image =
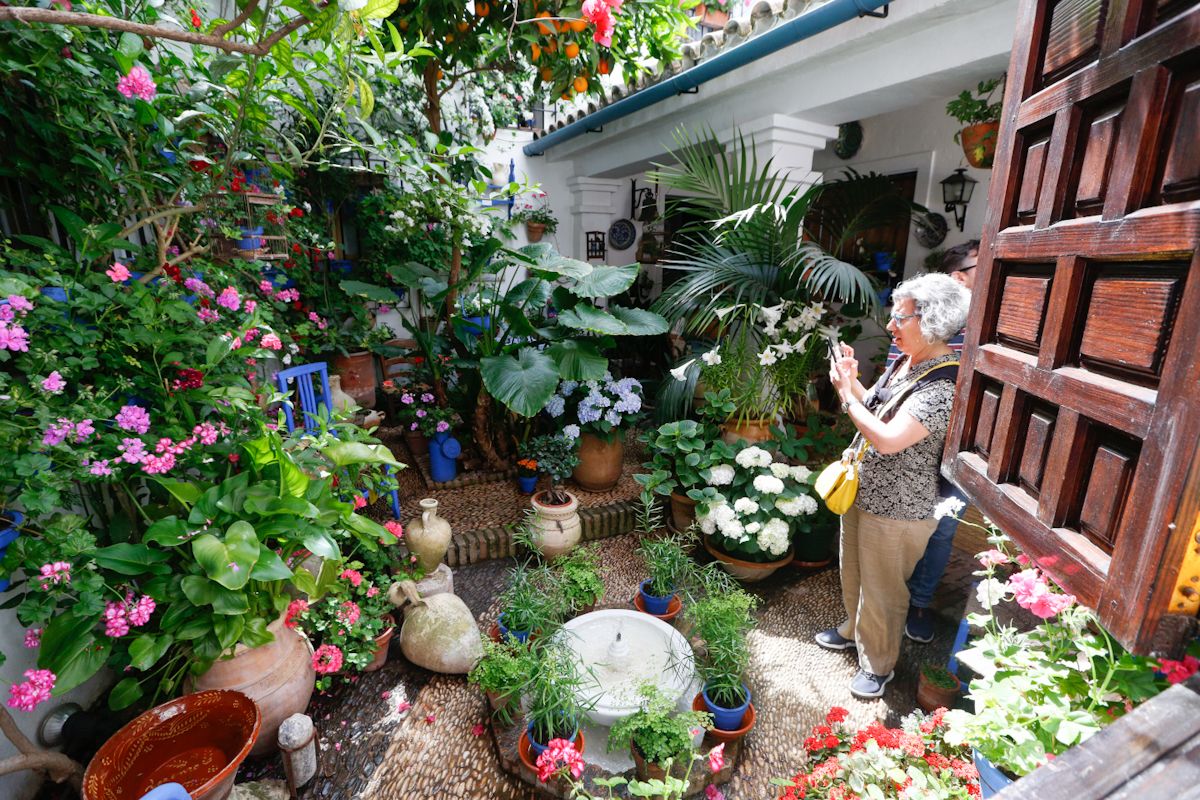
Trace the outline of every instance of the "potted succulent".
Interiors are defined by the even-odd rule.
[[[938,664],[926,663],[921,665],[918,679],[917,698],[918,705],[926,712],[932,713],[939,708],[952,708],[961,691],[961,683],[957,676],[944,666]]]
[[[998,78],[980,82],[973,93],[966,89],[946,105],[946,113],[965,126],[955,135],[955,140],[961,143],[968,163],[975,168],[991,168],[996,150],[1002,101],[992,102],[992,97],[1001,82]]]
[[[522,689],[532,675],[534,660],[529,648],[513,638],[505,638],[498,642],[486,636],[482,639],[483,655],[468,674],[468,682],[484,691],[493,714],[502,724],[509,725],[513,720],[511,710],[519,699]]]
[[[545,410],[552,418],[570,420],[566,428],[579,432],[579,463],[572,474],[575,482],[588,491],[606,491],[616,485],[621,475],[624,449],[622,432],[638,417],[642,407],[642,388],[640,382],[632,378],[615,379],[607,371],[599,381],[561,381],[557,391],[546,403]]]
[[[642,611],[668,620],[678,614],[682,604],[677,594],[690,584],[695,568],[695,563],[689,553],[696,537],[691,532],[684,532],[667,536],[643,538],[635,553],[643,559],[649,577],[641,582],[636,605]]]
[[[697,673],[704,685],[694,704],[714,715],[714,731],[737,736],[744,735],[753,723],[745,718],[753,714],[751,691],[744,682],[750,659],[747,637],[755,624],[753,613],[759,602],[756,597],[735,586],[723,592],[710,592],[690,604],[683,613],[686,620],[692,627],[692,634],[704,644],[696,658]]]
[[[792,466],[776,459],[770,451],[755,445],[739,449],[732,465],[721,465],[711,468],[707,487],[693,494],[698,498],[697,517],[708,550],[733,575],[741,580],[751,582],[763,579],[792,559],[793,521],[818,513],[818,506],[809,483],[810,471],[804,466]]]
[[[554,233],[557,228],[557,220],[549,209],[546,192],[535,191],[530,198],[519,201],[511,218],[512,222],[525,224],[528,243],[540,242],[546,232]]]
[[[507,587],[500,597],[501,613],[498,619],[499,639],[511,638],[522,643],[528,642],[533,635],[546,635],[550,629],[558,625],[564,614],[563,599],[557,588],[556,575],[545,565],[532,566],[527,563],[517,565],[510,575]]]
[[[642,436],[650,455],[650,460],[641,465],[650,472],[633,476],[644,487],[657,494],[669,497],[671,514],[668,519],[674,531],[686,530],[694,522],[696,501],[688,495],[693,490],[702,490],[711,478],[711,470],[718,465],[730,465],[737,451],[735,447],[719,439],[716,425],[686,419],[666,423]]]
[[[712,728],[712,716],[704,712],[678,712],[673,701],[652,684],[645,684],[639,690],[644,699],[638,711],[619,720],[611,729],[607,746],[609,751],[619,748],[629,748],[635,764],[636,776],[639,780],[662,779],[673,772],[672,767],[690,766],[697,733]]]
[[[556,576],[558,589],[571,614],[576,615],[591,612],[604,595],[605,589],[601,576],[598,550],[595,545],[576,548],[553,563],[553,569]]]
[[[578,498],[562,488],[564,482],[578,464],[577,440],[565,435],[544,435],[530,439],[525,448],[526,455],[537,462],[539,471],[549,476],[551,483],[550,489],[535,493],[530,500],[535,513],[530,525],[534,545],[546,558],[552,558],[570,551],[578,542],[582,534],[582,525],[578,515]]]

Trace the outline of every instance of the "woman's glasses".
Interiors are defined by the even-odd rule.
[[[921,316],[917,313],[907,314],[902,314],[892,313],[889,318],[894,324],[898,326],[909,320]]]

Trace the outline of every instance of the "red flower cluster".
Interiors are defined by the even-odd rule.
[[[168,263],[163,265],[163,271],[175,284],[182,284],[183,280],[181,268],[177,265]]]
[[[177,379],[173,381],[172,388],[177,391],[191,389],[200,389],[204,384],[204,373],[198,369],[190,368],[179,368]]]
[[[190,8],[190,21],[193,28],[199,30],[202,26],[202,21],[195,8]]]

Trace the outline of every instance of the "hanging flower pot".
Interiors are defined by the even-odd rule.
[[[972,167],[990,169],[993,164],[998,139],[999,121],[993,121],[974,124],[962,129],[959,134],[964,153],[968,162]]]
[[[261,225],[254,227],[241,227],[242,236],[237,243],[238,250],[249,251],[254,251],[259,249],[262,245],[262,238],[264,229]]]
[[[546,228],[545,223],[527,222],[525,223],[527,239],[530,243],[540,242],[544,235]]]
[[[588,491],[599,492],[608,490],[616,486],[620,479],[624,452],[623,437],[619,431],[612,436],[605,438],[586,432],[581,435],[578,454],[580,463],[571,474],[575,482]]]

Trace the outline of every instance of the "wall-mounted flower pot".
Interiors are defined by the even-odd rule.
[[[540,242],[545,234],[546,225],[542,223],[526,222],[525,226],[526,228],[527,240],[531,243]]]
[[[979,123],[968,126],[960,131],[960,138],[967,161],[973,168],[992,168],[998,139],[999,121]]]
[[[238,250],[251,251],[259,249],[262,245],[262,238],[264,230],[262,226],[254,227],[241,227],[242,236],[237,243]]]

